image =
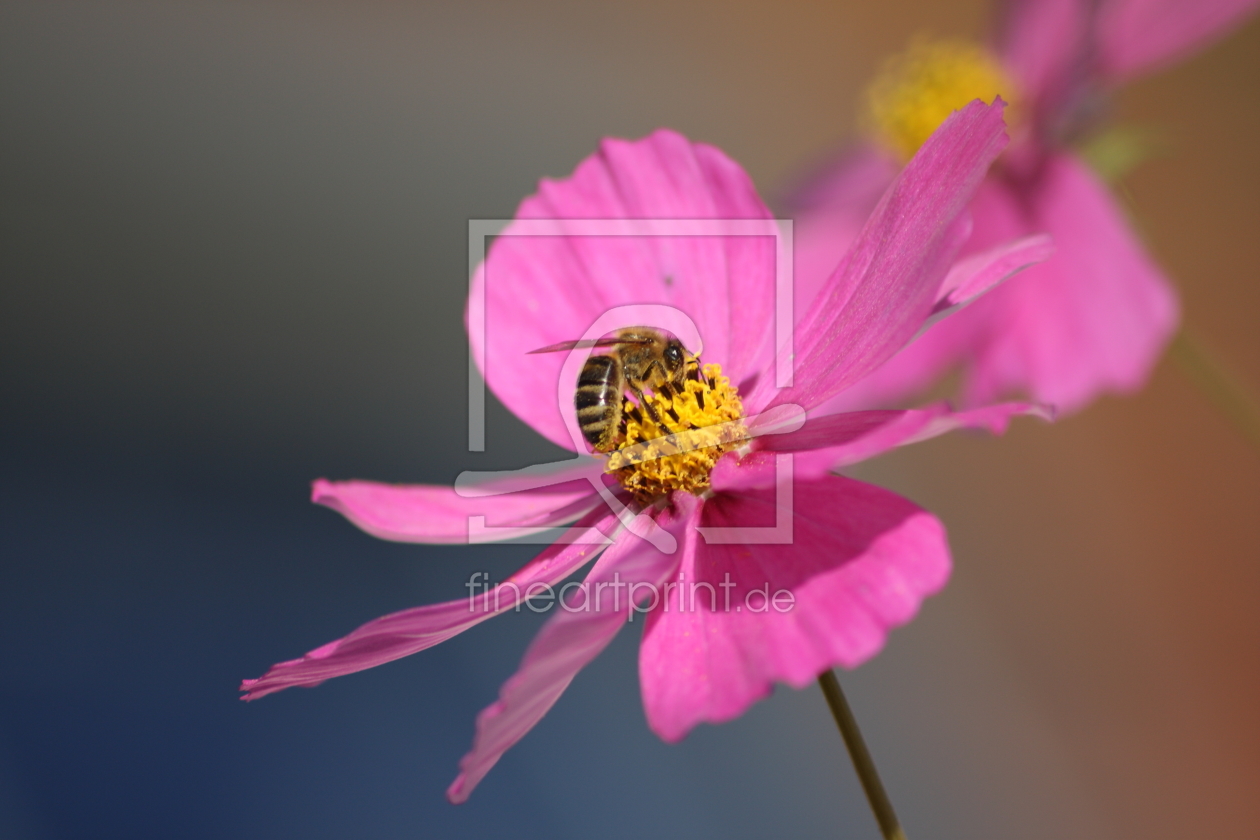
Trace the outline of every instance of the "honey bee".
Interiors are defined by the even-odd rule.
[[[667,393],[672,386],[680,386],[688,375],[699,377],[699,360],[685,349],[679,340],[650,327],[630,327],[618,331],[615,336],[563,342],[535,350],[530,353],[556,352],[584,348],[611,348],[609,353],[589,356],[580,373],[574,399],[579,426],[584,437],[597,452],[611,452],[625,432],[625,419],[622,408],[624,391],[629,390],[655,423],[662,424],[659,416],[643,396],[644,389]]]

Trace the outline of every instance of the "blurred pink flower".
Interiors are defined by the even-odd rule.
[[[1056,255],[932,330],[833,407],[888,405],[919,393],[956,365],[963,367],[962,401],[984,405],[1004,395],[1023,394],[1067,412],[1078,410],[1105,391],[1132,392],[1143,385],[1178,324],[1178,303],[1171,285],[1143,247],[1107,188],[1070,147],[1096,121],[1102,98],[1117,85],[1200,48],[1240,22],[1257,4],[1257,0],[1010,0],[1005,4],[994,51],[1011,89],[968,92],[954,107],[976,96],[1014,98],[1018,124],[1012,145],[981,185],[971,206],[976,228],[967,248],[971,253],[1037,230],[1053,236]],[[822,283],[901,164],[887,145],[873,144],[851,151],[819,172],[791,201],[797,224],[799,295],[808,306],[810,290]],[[991,83],[969,60],[962,62],[972,73],[962,86]],[[945,69],[939,63],[928,83],[940,90]]]
[[[490,388],[509,408],[551,441],[582,454],[545,486],[524,488],[519,474],[468,489],[317,480],[313,496],[373,535],[406,542],[472,542],[487,536],[470,530],[469,516],[484,516],[490,525],[519,533],[577,522],[556,542],[492,592],[388,615],[241,685],[247,699],[357,671],[424,650],[516,604],[516,596],[555,587],[604,549],[585,580],[586,591],[561,604],[528,648],[520,667],[477,721],[475,742],[447,796],[462,802],[501,756],[545,714],[580,669],[597,655],[636,611],[646,613],[639,674],[651,729],[670,742],[681,738],[697,723],[733,719],[780,681],[800,688],[834,665],[854,667],[881,648],[889,628],[910,620],[922,599],[944,585],[951,565],[943,528],[935,517],[888,491],[831,473],[830,469],[962,426],[1002,431],[1012,415],[1041,412],[1031,405],[1001,405],[957,414],[944,405],[911,411],[869,411],[811,418],[754,438],[718,460],[699,496],[676,490],[647,501],[629,494],[573,441],[572,377],[563,376],[564,354],[527,355],[529,350],[580,336],[612,307],[671,306],[691,317],[704,341],[704,355],[739,387],[750,427],[798,406],[809,412],[860,380],[912,338],[932,313],[980,290],[1016,265],[1045,257],[1045,240],[1019,242],[961,270],[947,271],[966,232],[965,204],[1006,141],[1000,105],[973,104],[949,119],[894,181],[841,266],[822,284],[818,306],[795,332],[795,387],[774,387],[775,225],[744,171],[716,149],[663,130],[637,142],[608,140],[567,179],[543,182],[476,271],[469,313],[470,340]],[[764,236],[512,236],[533,219],[553,220],[562,234],[570,220],[697,219],[756,220]],[[791,544],[727,543],[704,529],[773,526],[788,513]],[[793,478],[784,485],[778,469],[789,460]],[[765,599],[787,591],[771,610]]]

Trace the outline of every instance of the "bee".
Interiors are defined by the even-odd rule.
[[[628,390],[658,426],[661,421],[655,410],[643,397],[644,388],[667,394],[673,386],[680,386],[688,375],[699,377],[699,360],[685,349],[679,340],[650,327],[628,327],[610,337],[562,342],[535,350],[530,353],[556,352],[584,348],[610,348],[610,353],[589,356],[580,373],[574,399],[579,426],[584,437],[597,452],[611,452],[624,435],[626,419],[623,415],[623,393]]]

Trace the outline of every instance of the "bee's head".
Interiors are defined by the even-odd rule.
[[[664,364],[670,379],[675,380],[681,377],[688,354],[681,343],[677,338],[669,338],[666,343],[663,353]]]

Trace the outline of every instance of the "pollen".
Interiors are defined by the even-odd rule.
[[[697,361],[681,384],[667,385],[645,394],[641,405],[626,398],[623,404],[624,432],[622,446],[610,453],[607,468],[641,504],[647,505],[679,489],[698,496],[709,488],[711,470],[721,456],[748,439],[749,433],[742,422],[743,408],[736,389],[716,364],[700,365]]]
[[[951,113],[978,98],[990,104],[999,95],[1008,103],[1018,103],[1019,92],[994,56],[980,46],[962,41],[934,41],[919,39],[912,43],[908,50],[889,59],[879,75],[867,90],[866,122],[879,141],[907,161]],[[1006,116],[1009,125],[1018,116],[1016,108],[1008,108]]]

